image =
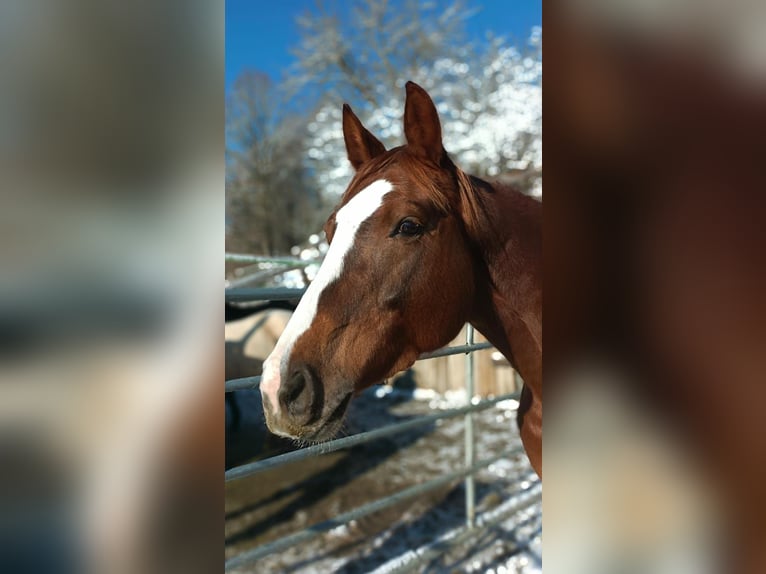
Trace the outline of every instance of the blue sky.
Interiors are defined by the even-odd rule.
[[[226,0],[226,69],[225,84],[227,92],[238,74],[248,68],[267,73],[276,80],[292,61],[290,50],[298,41],[298,28],[294,21],[296,15],[306,11],[314,5],[314,0]],[[470,8],[479,8],[478,13],[468,20],[466,28],[470,39],[477,40],[483,39],[487,30],[498,36],[521,39],[526,38],[532,26],[540,26],[542,19],[542,0],[470,0],[465,3]]]

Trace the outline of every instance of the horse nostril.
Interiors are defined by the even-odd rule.
[[[306,380],[304,376],[301,372],[294,372],[287,382],[282,394],[285,402],[288,404],[292,403],[297,400],[305,388],[306,386]]]
[[[317,395],[316,390],[317,386],[311,371],[307,368],[298,368],[292,372],[291,376],[284,382],[278,394],[279,401],[284,408],[296,421],[306,425],[315,418],[315,412],[317,409]]]

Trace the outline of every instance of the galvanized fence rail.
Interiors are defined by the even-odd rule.
[[[476,527],[474,474],[498,460],[514,456],[522,452],[522,448],[515,448],[493,457],[475,461],[473,415],[508,399],[518,399],[519,393],[512,393],[474,402],[474,368],[473,351],[492,348],[491,343],[474,343],[474,328],[468,324],[465,344],[440,349],[420,356],[419,360],[466,353],[466,395],[468,404],[373,430],[311,446],[266,459],[231,468],[225,474],[225,480],[230,481],[252,476],[270,469],[368,442],[447,419],[465,416],[465,463],[463,468],[410,487],[388,496],[371,502],[295,533],[246,551],[226,561],[225,566],[227,571],[244,566],[259,559],[312,539],[339,526],[447,485],[456,480],[465,479],[466,532],[455,540],[464,540]],[[226,302],[248,302],[260,300],[287,300],[298,299],[306,289],[271,288],[267,289],[235,288],[225,290]],[[230,379],[225,382],[225,393],[257,388],[260,382],[260,376]],[[527,503],[532,504],[537,499],[531,498]]]
[[[245,287],[252,284],[264,282],[276,276],[292,271],[303,270],[313,265],[321,264],[321,259],[306,259],[298,257],[283,257],[259,256],[246,254],[226,253],[225,258],[226,263],[235,263],[246,264],[246,267],[239,267],[237,271],[238,277],[226,280],[226,290]]]

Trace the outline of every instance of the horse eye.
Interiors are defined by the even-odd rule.
[[[415,236],[419,235],[424,231],[424,227],[420,224],[413,220],[409,219],[405,219],[398,224],[397,233],[402,235],[409,236]]]

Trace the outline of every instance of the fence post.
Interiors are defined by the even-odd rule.
[[[474,426],[473,413],[467,413],[465,416],[465,466],[470,469],[475,463],[474,434]],[[473,474],[468,474],[465,480],[466,506],[466,523],[468,528],[473,528],[475,524],[475,483]],[[467,352],[465,359],[465,387],[467,404],[470,404],[475,393],[474,368],[474,357],[473,352]],[[466,326],[466,345],[473,345],[474,341],[474,327],[468,323]]]

